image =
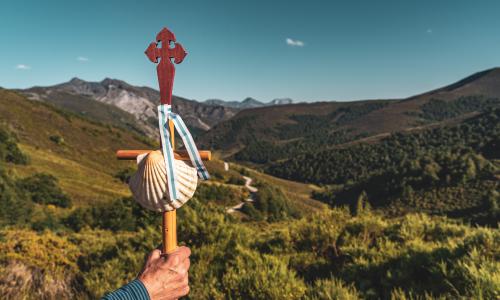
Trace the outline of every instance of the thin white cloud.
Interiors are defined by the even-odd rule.
[[[293,47],[304,47],[304,45],[305,45],[303,41],[291,39],[292,38],[287,38],[286,40],[286,44]]]
[[[432,34],[433,32],[433,31],[430,27],[429,30],[428,28],[426,32],[429,34]]]
[[[81,56],[79,56],[78,55],[77,60],[81,62],[85,62],[89,61],[89,58]]]
[[[23,64],[18,64],[17,66],[16,64],[16,69],[21,70],[27,70],[31,69],[31,67],[27,65]]]

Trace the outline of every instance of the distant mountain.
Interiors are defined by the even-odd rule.
[[[278,98],[266,103],[261,102],[251,97],[248,97],[241,101],[242,102],[236,101],[226,101],[218,99],[210,99],[203,102],[204,104],[220,106],[228,107],[242,110],[243,109],[255,108],[260,107],[291,104],[293,103],[293,100],[289,98]]]
[[[289,98],[277,98],[268,103],[268,105],[285,105],[292,104],[293,102],[293,100]]]
[[[286,159],[298,154],[330,149],[354,142],[375,140],[395,132],[419,129],[428,126],[434,126],[443,122],[447,123],[474,115],[488,108],[500,105],[500,67],[475,74],[448,86],[405,99],[356,101],[350,102],[322,102],[293,104],[281,106],[268,106],[243,110],[231,119],[218,124],[204,135],[201,140],[205,147],[221,150],[239,160],[266,163]]]
[[[253,98],[249,97],[246,97],[241,103],[241,107],[239,108],[244,108],[244,109],[248,108],[252,108],[264,106],[265,104]]]
[[[157,122],[156,107],[159,103],[159,91],[146,87],[137,87],[120,80],[106,78],[99,82],[90,82],[77,78],[73,78],[68,82],[52,86],[42,87],[34,87],[20,91],[31,99],[43,101],[98,121],[124,127],[145,133],[151,136],[155,136],[157,131]],[[238,110],[218,105],[209,105],[179,97],[173,96],[173,109],[182,115],[187,125],[198,132],[206,131],[219,122],[231,118]]]
[[[220,106],[238,109],[238,110],[252,108],[265,106],[265,104],[259,101],[249,97],[240,102],[238,101],[226,101],[218,99],[209,99],[203,102],[205,104],[214,106]]]

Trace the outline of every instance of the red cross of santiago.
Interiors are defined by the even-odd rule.
[[[160,90],[160,102],[163,104],[167,104],[171,105],[172,101],[172,92],[175,73],[175,68],[170,58],[174,58],[174,62],[177,64],[181,63],[187,54],[187,53],[180,43],[177,43],[174,34],[166,28],[164,28],[156,35],[156,42],[151,43],[146,50],[145,53],[150,60],[155,63],[158,63],[158,58],[160,58],[160,62],[157,67],[157,72]],[[157,47],[161,41],[161,48]],[[173,43],[175,47],[171,48],[171,43]]]

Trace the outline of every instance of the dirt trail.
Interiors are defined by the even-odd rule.
[[[242,208],[246,201],[247,202],[254,202],[255,193],[259,191],[258,190],[257,188],[251,185],[253,181],[253,179],[247,176],[242,176],[245,180],[245,182],[244,186],[249,190],[250,194],[249,198],[245,199],[245,202],[241,202],[238,204],[226,210],[227,213],[233,213]]]

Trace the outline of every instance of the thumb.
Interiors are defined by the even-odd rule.
[[[147,262],[151,262],[160,258],[161,256],[161,251],[158,249],[156,249],[152,251],[149,255],[147,259]]]

